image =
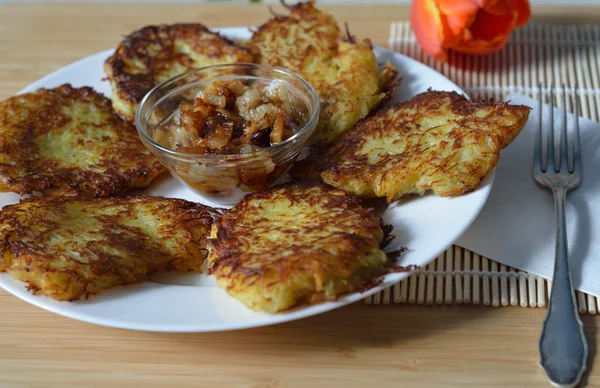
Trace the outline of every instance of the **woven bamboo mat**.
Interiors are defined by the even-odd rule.
[[[600,25],[564,25],[531,23],[515,32],[502,52],[483,57],[470,57],[452,52],[448,63],[441,63],[423,53],[416,41],[408,22],[398,22],[391,25],[389,44],[392,49],[415,59],[435,69],[453,81],[472,97],[503,99],[512,92],[519,92],[537,99],[538,83],[549,87],[552,82],[556,85],[565,84],[568,89],[577,88],[580,99],[581,115],[599,122],[600,102]],[[496,307],[503,306],[546,307],[551,281],[504,265],[457,246],[453,246],[425,268],[417,271],[401,282],[364,300],[368,304],[404,303],[433,305],[446,304],[479,304]],[[596,314],[600,308],[600,299],[577,291],[577,296],[580,313]],[[542,92],[549,92],[546,87]]]

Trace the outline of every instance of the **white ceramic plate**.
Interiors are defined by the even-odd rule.
[[[0,286],[20,298],[37,306],[68,317],[96,324],[129,329],[168,332],[196,332],[241,329],[280,323],[321,313],[362,299],[407,277],[409,273],[395,273],[386,275],[381,285],[366,292],[347,295],[336,301],[298,308],[288,312],[275,314],[255,313],[217,287],[213,279],[205,275],[185,274],[154,276],[152,281],[141,284],[114,288],[85,300],[74,302],[58,302],[44,296],[34,295],[26,289],[25,283],[19,282],[3,272],[0,276]],[[483,181],[479,189],[467,195],[455,198],[441,198],[431,195],[404,201],[379,208],[386,222],[393,225],[396,237],[389,249],[405,246],[409,249],[401,258],[401,265],[425,266],[452,244],[467,228],[476,217],[487,199],[493,180],[493,173]],[[395,100],[404,100],[429,89],[463,92],[454,83],[425,65],[395,52],[377,47],[376,52],[379,62],[389,61],[396,66],[403,79]],[[91,56],[65,67],[28,86],[21,92],[30,92],[42,87],[51,88],[68,82],[77,87],[89,86],[109,96],[110,90],[109,82],[103,80],[103,62],[113,51],[109,50]],[[201,202],[201,198],[169,176],[155,185],[146,193]],[[249,36],[247,28],[228,28],[220,31],[231,39],[243,39]],[[16,202],[20,199],[17,194],[0,193],[0,206]]]

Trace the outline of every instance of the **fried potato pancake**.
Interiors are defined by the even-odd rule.
[[[0,261],[0,271],[6,271],[16,279],[29,283],[29,288],[60,301],[73,301],[115,286],[142,282],[152,273],[163,270],[190,271],[200,272],[200,268],[206,257],[205,243],[217,213],[202,205],[183,200],[145,196],[133,197],[88,199],[71,196],[53,196],[49,197],[31,197],[17,204],[4,207],[0,213],[0,227],[2,254]]]
[[[322,152],[311,155],[298,169],[309,175],[307,165],[315,169],[322,167],[321,178],[328,184],[360,197],[385,197],[391,202],[409,194],[421,195],[430,190],[440,196],[456,196],[465,194],[477,188],[482,180],[497,163],[501,149],[510,144],[526,124],[530,111],[529,107],[490,101],[469,101],[465,97],[453,92],[429,91],[418,95],[409,101],[386,108],[360,123],[353,129],[342,136],[336,144]]]
[[[110,100],[88,87],[74,88],[68,84],[52,89],[40,89],[34,92],[15,96],[0,103],[0,191],[9,191],[21,193],[72,194],[80,193],[86,195],[105,196],[117,194],[136,188],[146,188],[153,179],[165,170],[158,160],[143,146],[134,127],[120,119],[112,110]]]
[[[319,95],[321,104],[320,120],[316,131],[310,140],[310,144],[327,144],[332,142],[383,103],[394,90],[397,71],[389,64],[380,69],[373,51],[371,42],[367,39],[359,41],[350,36],[343,39],[336,20],[329,14],[318,10],[312,1],[288,7],[290,13],[286,16],[277,16],[260,27],[253,35],[249,43],[250,49],[257,53],[259,63],[285,68],[302,76],[313,86]]]
[[[193,69],[218,64],[241,62],[254,62],[254,57],[247,49],[237,46],[231,41],[211,31],[202,24],[175,24],[169,25],[147,26],[128,35],[119,45],[113,55],[106,60],[104,67],[105,72],[111,84],[113,106],[117,113],[130,122],[134,122],[135,111],[142,98],[155,86],[187,71]]]
[[[358,290],[367,280],[382,273],[386,263],[386,255],[380,248],[383,238],[383,232],[378,219],[369,211],[360,206],[358,200],[337,189],[321,184],[302,183],[277,186],[263,191],[250,194],[223,216],[213,229],[209,246],[209,273],[215,276],[219,286],[250,308],[257,311],[277,312],[302,304],[311,304],[336,298],[342,294]]]

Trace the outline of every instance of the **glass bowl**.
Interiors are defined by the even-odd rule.
[[[285,70],[265,65],[242,63],[211,66],[193,70],[171,79],[155,87],[145,96],[136,110],[135,121],[137,129],[143,143],[167,168],[171,174],[202,197],[218,205],[233,205],[248,193],[261,190],[279,181],[296,159],[316,128],[320,108],[318,96],[310,84],[300,77]],[[291,137],[277,144],[249,153],[220,155],[190,153],[170,148],[155,141],[155,133],[173,119],[181,102],[186,101],[192,102],[197,93],[213,81],[239,80],[247,84],[252,83],[276,86],[280,95],[284,92],[290,103],[301,112],[306,119],[301,128]]]

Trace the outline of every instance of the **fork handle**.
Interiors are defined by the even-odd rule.
[[[582,322],[579,316],[574,291],[571,284],[571,279],[568,262],[565,214],[565,207],[567,190],[562,189],[553,190],[557,220],[555,262],[552,289],[549,301],[548,310],[539,343],[540,365],[551,383],[558,387],[574,387],[579,383],[586,368],[588,349]]]

